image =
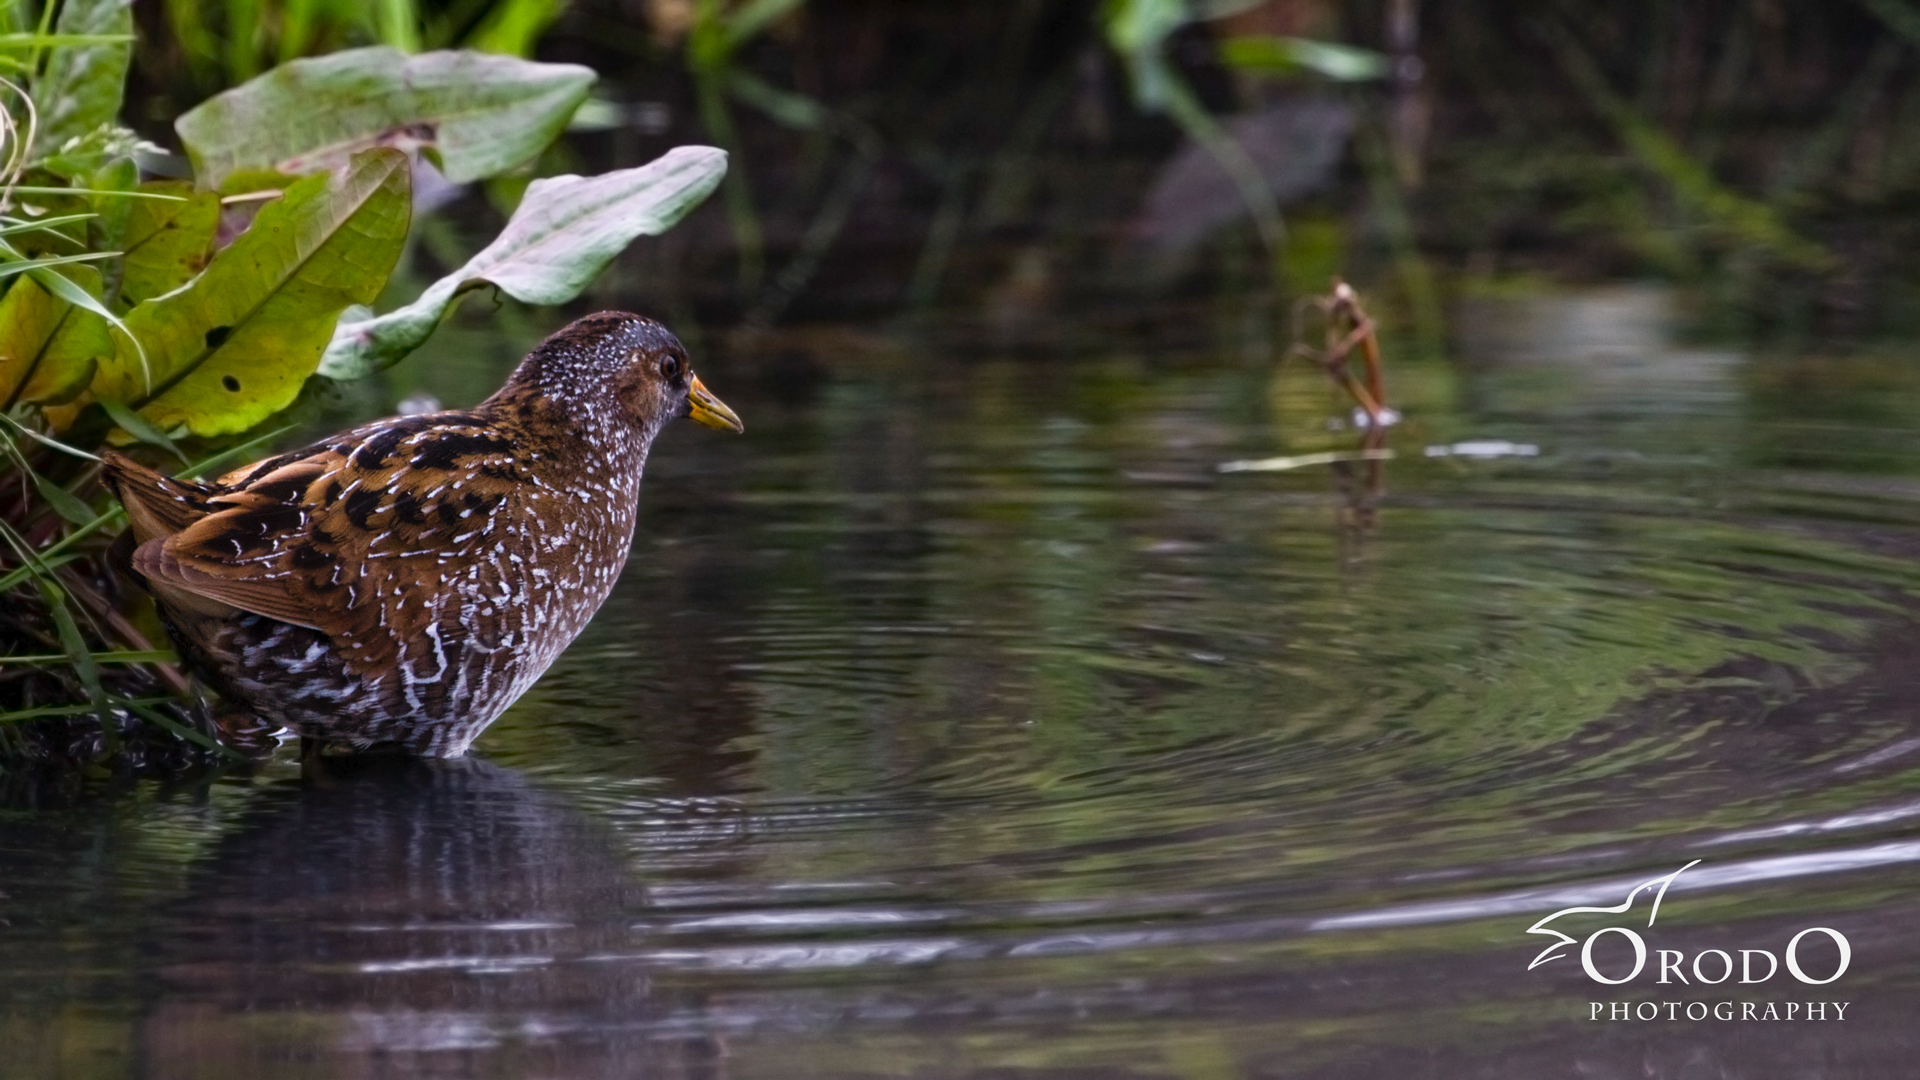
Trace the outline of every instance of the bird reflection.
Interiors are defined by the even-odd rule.
[[[152,1076],[279,1076],[287,1062],[302,1062],[301,1076],[413,1076],[465,1074],[482,1054],[493,1068],[569,1077],[718,1077],[723,1048],[707,1026],[702,993],[663,985],[640,964],[598,958],[629,954],[630,924],[646,898],[608,827],[510,770],[479,760],[427,761],[398,757],[325,761],[303,781],[269,788],[199,868],[173,916],[183,930],[155,947],[169,955],[157,966],[164,987],[140,1034]]]

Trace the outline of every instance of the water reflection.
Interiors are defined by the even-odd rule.
[[[701,995],[656,987],[643,965],[584,963],[584,959],[624,948],[632,913],[644,905],[644,891],[606,827],[510,771],[487,763],[387,761],[334,765],[316,779],[278,781],[248,793],[218,840],[204,848],[174,895],[139,906],[136,937],[142,1008],[129,1020],[124,1067],[146,1077],[428,1075],[463,1072],[483,1056],[495,1069],[569,1076],[716,1076],[719,1049],[701,1021]],[[46,919],[54,897],[33,894],[53,882],[14,881],[13,903]],[[59,1047],[40,1047],[45,1059],[10,1075],[50,1075]],[[103,839],[107,858],[126,859],[121,835]],[[34,977],[17,966],[7,978],[18,989]]]
[[[1632,289],[1485,311],[1462,321],[1465,363],[1402,362],[1392,385],[1408,415],[1372,528],[1345,528],[1350,504],[1327,471],[1220,476],[1220,460],[1319,450],[1353,438],[1320,375],[1171,350],[1092,349],[1039,362],[794,337],[768,352],[806,383],[712,365],[756,425],[737,443],[666,436],[650,469],[641,536],[614,598],[574,649],[481,743],[488,760],[450,766],[369,764],[313,784],[277,772],[0,819],[0,1041],[31,1075],[636,1075],[1005,1077],[1899,1075],[1920,966],[1915,770],[1919,768],[1920,423],[1882,400],[1900,376],[1827,377],[1805,412],[1782,389],[1807,373],[1667,340],[1665,298]],[[1528,972],[1535,918],[1697,860],[1661,912],[1662,948],[1773,947],[1808,924],[1844,930],[1856,949],[1844,1025],[1608,1025],[1587,1019],[1591,1000],[1764,1000],[1800,989],[1642,986],[1602,993],[1571,964]],[[1481,438],[1539,445],[1535,458],[1423,457],[1418,448]],[[1850,384],[1875,404],[1851,428],[1875,453],[1850,454],[1825,424]]]

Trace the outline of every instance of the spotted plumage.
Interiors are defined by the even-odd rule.
[[[201,484],[162,476],[121,455],[109,455],[104,475],[130,515],[121,566],[150,589],[182,658],[232,704],[308,737],[359,747],[392,742],[427,756],[456,756],[551,664],[602,604],[624,564],[635,526],[640,480],[650,444],[667,421],[688,415],[711,426],[740,430],[739,420],[691,375],[681,343],[656,322],[620,312],[581,319],[538,346],[494,396],[474,409],[382,420]]]

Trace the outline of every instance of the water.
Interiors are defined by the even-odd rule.
[[[5,811],[0,825],[0,1075],[27,1077],[1327,1077],[1846,1077],[1906,1075],[1920,966],[1920,367],[1908,356],[1772,359],[1674,343],[1662,293],[1620,289],[1462,309],[1451,363],[1403,359],[1390,371],[1403,422],[1372,494],[1365,464],[1221,475],[1220,462],[1352,447],[1321,377],[1222,347],[1090,346],[1013,360],[910,339],[803,334],[703,375],[749,424],[743,439],[676,429],[655,452],[635,554],[615,595],[584,636],[462,763],[367,764],[303,782],[290,762],[253,775]],[[1562,919],[1576,939],[1611,923],[1679,953],[1773,951],[1811,925],[1843,933],[1852,959],[1839,981],[1658,985],[1653,968],[1617,988],[1583,975],[1578,952],[1527,970],[1548,939],[1524,931],[1560,907],[1607,905],[1691,862],[1658,911]],[[1539,447],[1537,457],[1425,457],[1424,447],[1495,438]],[[1845,1019],[1741,1020],[1739,1006],[1846,1002]],[[1813,978],[1834,970],[1838,951],[1818,933],[1796,954]],[[1633,957],[1617,932],[1594,947],[1602,974],[1624,975]],[[469,377],[475,397],[512,354],[502,346]],[[1649,1002],[1658,1020],[1606,1020]]]

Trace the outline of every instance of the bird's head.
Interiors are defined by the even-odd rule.
[[[687,417],[714,428],[740,432],[744,427],[734,412],[709,391],[693,373],[684,346],[670,331],[654,320],[624,312],[601,312],[578,320],[552,335],[531,353],[508,388],[522,382],[550,401],[595,413],[606,410],[646,431],[649,437],[672,418]]]

